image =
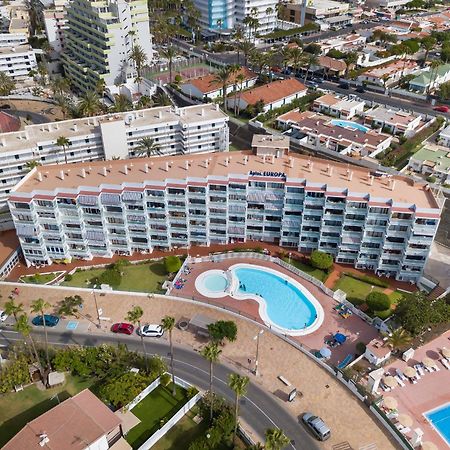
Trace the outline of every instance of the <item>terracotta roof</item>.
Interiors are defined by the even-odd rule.
[[[204,94],[207,94],[222,89],[222,83],[215,82],[215,74],[211,74],[209,75],[192,79],[183,84],[189,85],[189,84],[195,87]],[[239,71],[232,75],[229,80],[228,85],[236,84],[236,77],[241,73],[245,76],[245,80],[257,79],[258,75],[245,67],[241,67]]]
[[[42,449],[53,450],[80,450],[85,448],[113,430],[121,424],[121,420],[101,401],[87,389],[63,402],[30,422],[5,445],[2,450],[38,450]],[[42,436],[46,434],[48,441],[41,446]]]
[[[0,111],[0,133],[11,132],[17,131],[20,129],[21,125],[20,119],[14,116],[3,111]]]
[[[11,255],[13,253],[20,247],[20,243],[17,237],[15,230],[7,230],[9,231],[4,231],[0,233],[0,268],[4,264]]]
[[[341,101],[341,99],[331,94],[325,94],[314,101],[314,104],[318,104],[323,105],[330,106],[334,105],[340,101]]]
[[[402,71],[406,69],[411,70],[417,68],[418,66],[417,62],[413,60],[394,60],[388,64],[376,67],[364,73],[363,75],[371,77],[380,79],[385,75],[389,77],[400,71]]]
[[[241,99],[252,105],[256,103],[260,100],[264,101],[265,105],[267,105],[299,92],[305,91],[307,90],[306,86],[295,78],[288,78],[290,79],[279,80],[241,93]]]
[[[319,56],[318,59],[318,64],[322,67],[327,68],[331,70],[338,71],[345,71],[347,66],[348,65],[344,62],[346,61],[336,59],[328,56]]]
[[[298,122],[304,119],[315,115],[315,113],[311,111],[307,111],[301,112],[297,109],[288,112],[284,114],[277,117],[277,121],[284,122]]]
[[[379,358],[383,358],[387,356],[391,351],[391,350],[388,346],[384,346],[384,343],[376,339],[374,339],[368,343],[366,348],[373,354],[377,357]]]

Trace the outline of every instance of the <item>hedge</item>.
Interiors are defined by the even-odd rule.
[[[369,307],[371,311],[382,311],[390,309],[391,303],[390,298],[384,292],[373,291],[367,295],[366,299],[366,303],[368,307]]]
[[[373,314],[383,320],[387,319],[387,318],[393,314],[393,311],[390,309],[385,309],[387,310],[378,311],[374,311]]]
[[[352,272],[343,272],[344,275],[369,284],[376,286],[385,288],[389,287],[389,283],[378,278],[366,275],[359,275]]]

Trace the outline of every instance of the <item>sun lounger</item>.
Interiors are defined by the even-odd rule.
[[[407,381],[407,378],[400,369],[396,369],[396,372],[399,378],[403,381]]]
[[[438,371],[440,371],[440,369],[436,364],[435,367],[434,365],[432,369],[437,372]]]
[[[405,384],[399,376],[400,375],[395,375],[394,377],[399,385],[402,387],[405,387]]]
[[[448,370],[450,370],[450,364],[447,360],[446,358],[441,358],[440,361],[444,367]]]
[[[415,365],[414,366],[414,367],[416,371],[420,376],[424,376],[425,374],[424,368],[421,364],[417,364]]]
[[[410,432],[411,430],[411,428],[409,427],[404,427],[401,429],[398,430],[403,434],[406,434]]]
[[[392,391],[391,390],[391,388],[386,385],[385,384],[381,382],[380,385],[383,390],[383,391],[388,392]]]

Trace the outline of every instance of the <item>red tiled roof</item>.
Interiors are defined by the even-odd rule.
[[[0,111],[0,132],[2,133],[18,131],[19,130],[21,126],[20,119],[3,111]]]
[[[241,93],[241,99],[247,103],[252,105],[263,99],[265,105],[267,105],[299,92],[305,91],[307,90],[306,86],[295,78],[291,78],[273,82]]]
[[[183,84],[191,85],[195,87],[204,94],[206,94],[222,89],[222,84],[215,81],[215,74],[211,74],[205,76],[192,79]],[[245,81],[253,79],[257,79],[258,75],[245,67],[241,67],[239,71],[232,75],[229,80],[228,85],[235,84],[236,82],[236,78],[239,74],[243,74],[245,77]]]
[[[345,71],[347,66],[348,65],[344,62],[346,61],[336,59],[328,56],[320,56],[318,59],[318,64],[322,67],[327,68],[331,70],[338,71]]]

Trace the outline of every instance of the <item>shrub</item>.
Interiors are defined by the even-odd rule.
[[[366,345],[363,342],[359,341],[361,342],[357,342],[356,346],[356,350],[358,354],[364,354],[366,349]]]
[[[165,373],[160,376],[160,384],[165,387],[169,385],[171,381],[171,376],[169,373]]]
[[[71,274],[66,274],[64,278],[64,280],[68,282],[72,281],[73,277],[73,275]]]
[[[12,391],[14,388],[16,386],[28,383],[30,381],[30,377],[28,369],[28,363],[27,359],[24,355],[20,355],[17,359],[13,360],[1,371],[0,380],[0,393],[6,393]]]
[[[393,312],[389,307],[389,309],[378,311],[374,311],[374,315],[378,317],[383,320],[387,319],[389,316],[393,314]]]
[[[224,339],[226,339],[231,342],[235,341],[237,336],[237,325],[232,321],[226,321],[220,320],[216,322],[208,325],[208,330],[212,340],[217,342],[222,343]]]
[[[178,272],[178,271],[181,267],[182,263],[179,257],[177,256],[168,256],[164,258],[164,262],[165,268],[168,273],[173,273]]]
[[[426,179],[426,181],[430,182],[431,183],[435,183],[436,181],[436,177],[431,175],[432,176],[428,176]]]
[[[351,303],[356,306],[358,306],[366,302],[365,301],[365,300],[358,297],[347,297],[347,300]]]
[[[318,250],[314,250],[311,254],[310,258],[311,264],[314,267],[318,269],[325,270],[326,270],[330,269],[333,265],[333,259],[331,255],[324,252]]]
[[[181,75],[179,74],[177,74],[174,79],[177,84],[182,82],[182,80],[183,80]]]
[[[388,296],[384,293],[375,291],[368,294],[366,298],[366,302],[368,306],[371,311],[376,311],[380,312],[385,310],[390,309],[391,302]]]
[[[99,277],[90,281],[93,284],[107,284],[113,288],[117,288],[120,285],[122,276],[120,271],[117,267],[113,266],[101,273]]]
[[[389,286],[389,283],[378,278],[369,276],[367,275],[359,275],[352,272],[344,272],[343,274],[346,276],[353,278],[357,280],[365,282],[372,285],[381,287],[386,288]]]

